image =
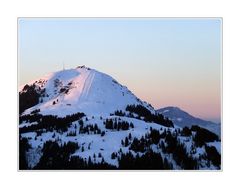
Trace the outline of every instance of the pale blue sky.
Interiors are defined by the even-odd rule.
[[[220,121],[221,103],[220,95],[221,57],[221,19],[184,19],[134,18],[129,19],[119,18],[98,18],[72,19],[54,18],[48,19],[20,18],[19,23],[18,37],[19,43],[19,68],[20,84],[24,84],[31,80],[36,79],[50,72],[62,69],[62,63],[64,62],[66,68],[73,68],[79,65],[84,65],[106,73],[110,75],[126,86],[142,99],[150,103],[156,108],[169,105],[178,106],[199,117],[216,121]]]

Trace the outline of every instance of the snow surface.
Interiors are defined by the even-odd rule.
[[[150,128],[156,129],[163,133],[165,129],[175,133],[176,129],[181,130],[182,126],[177,124],[182,122],[183,117],[178,117],[178,123],[174,124],[174,128],[167,128],[161,125],[154,123],[149,123],[135,118],[114,116],[110,114],[117,110],[125,110],[127,105],[136,104],[140,104],[144,106],[154,113],[156,112],[150,105],[137,98],[127,87],[123,86],[110,76],[92,69],[83,66],[75,69],[65,70],[49,74],[38,80],[30,82],[28,85],[34,84],[41,89],[45,89],[45,96],[41,98],[42,102],[33,107],[26,110],[23,114],[28,114],[37,109],[40,109],[40,114],[47,115],[56,115],[60,117],[83,111],[88,119],[87,122],[84,116],[84,126],[96,123],[101,131],[105,131],[105,135],[93,134],[79,134],[79,130],[80,126],[78,121],[73,122],[68,131],[61,134],[55,131],[51,132],[45,132],[38,136],[36,132],[30,132],[21,134],[22,137],[28,138],[32,148],[27,153],[28,165],[33,168],[38,162],[42,154],[41,150],[45,142],[51,140],[62,144],[69,141],[76,142],[80,147],[72,156],[79,156],[86,159],[90,156],[95,162],[101,162],[102,158],[97,157],[100,152],[107,163],[118,166],[118,159],[111,159],[111,153],[118,152],[121,147],[123,153],[129,151],[129,147],[123,147],[121,141],[131,133],[132,137],[140,138],[150,132]],[[134,124],[134,128],[130,128],[129,130],[119,131],[110,130],[105,128],[104,121],[109,118],[112,119],[116,118]],[[173,165],[173,169],[181,169],[173,159],[172,154],[164,154],[158,146],[153,144],[152,149],[157,152],[161,152],[163,158],[167,158]],[[192,137],[186,137],[180,136],[179,138],[185,145],[188,153],[192,153],[193,143]],[[205,153],[204,147],[197,148],[193,156],[197,157]],[[209,146],[214,145],[220,153],[220,142],[208,143]],[[19,127],[29,126],[36,122],[30,123],[23,122]],[[72,131],[76,131],[76,136],[68,136],[67,134]],[[20,93],[23,92],[24,86],[20,86]],[[166,109],[164,112],[168,113],[171,111]],[[84,151],[81,151],[82,147],[84,147]],[[97,158],[94,159],[94,153]],[[205,165],[203,161],[203,170]],[[214,166],[209,168],[215,169]],[[136,155],[133,151],[131,152]]]
[[[29,84],[33,84],[33,83],[42,89],[45,89],[48,96],[42,98],[43,102],[33,107],[26,110],[23,114],[30,114],[33,110],[40,109],[40,113],[44,115],[57,115],[61,117],[78,112],[83,112],[87,115],[108,115],[113,112],[117,110],[124,110],[128,104],[142,104],[153,112],[154,110],[144,102],[140,101],[135,95],[124,86],[120,85],[117,81],[110,76],[92,69],[84,67],[80,67],[75,69],[65,70],[50,74],[34,82],[30,82]],[[63,89],[68,89],[68,92],[62,92]],[[22,86],[20,91],[21,93],[23,88]],[[53,105],[54,101],[56,104]]]
[[[105,131],[104,137],[98,134],[79,134],[79,130],[80,126],[77,121],[73,122],[71,128],[70,127],[66,133],[60,134],[56,132],[51,132],[42,133],[42,135],[35,138],[36,134],[35,132],[31,132],[22,134],[22,137],[28,138],[31,145],[34,150],[29,151],[35,153],[29,157],[29,162],[30,166],[32,167],[38,163],[40,154],[37,154],[38,150],[42,148],[44,143],[49,140],[53,141],[57,140],[62,144],[66,142],[70,141],[78,143],[80,147],[72,156],[76,155],[85,158],[91,157],[92,159],[94,154],[96,155],[96,162],[101,162],[102,158],[98,158],[98,153],[101,153],[107,163],[114,165],[118,165],[117,159],[111,159],[111,154],[114,152],[118,152],[121,147],[123,152],[129,151],[129,147],[123,147],[120,140],[123,140],[131,133],[133,139],[135,137],[139,139],[147,133],[150,132],[150,126],[154,129],[160,130],[162,133],[165,128],[172,132],[176,129],[172,128],[167,128],[161,125],[154,123],[147,123],[141,120],[133,118],[114,116],[110,116],[109,118],[115,119],[116,118],[121,120],[119,121],[126,121],[134,124],[134,128],[124,131],[117,131],[106,129],[103,123],[106,119],[100,119],[100,117],[88,118],[88,121],[84,121],[84,125],[92,124],[96,123],[101,131]],[[67,133],[71,131],[76,131],[77,136],[67,136]],[[82,153],[81,149],[82,145],[84,147],[84,151]],[[52,137],[54,133],[55,133],[55,138]],[[90,144],[90,149],[87,148]],[[32,157],[36,157],[35,159]]]

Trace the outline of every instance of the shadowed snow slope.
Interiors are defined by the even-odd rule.
[[[40,113],[44,115],[49,114],[54,115],[63,116],[71,114],[78,112],[83,112],[88,115],[109,115],[109,113],[112,113],[117,110],[124,110],[128,104],[141,104],[149,109],[153,112],[153,108],[149,106],[144,102],[138,99],[132,92],[127,89],[127,87],[123,86],[110,76],[92,69],[82,66],[75,69],[65,70],[53,73],[36,81],[29,83],[28,85],[34,85],[38,88],[44,91],[44,96],[39,98],[40,103],[35,106],[25,110],[24,114],[27,114],[33,111],[33,110],[40,109]],[[19,93],[23,92],[23,86],[21,92]]]
[[[156,111],[159,113],[169,118],[173,121],[173,123],[181,127],[186,127],[184,126],[190,127],[193,125],[198,125],[211,131],[215,133],[219,136],[221,135],[221,128],[220,124],[212,123],[214,122],[204,120],[193,116],[181,109],[177,107],[173,107],[169,106],[169,107],[162,108]]]

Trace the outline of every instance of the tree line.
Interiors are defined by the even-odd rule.
[[[111,165],[105,162],[104,158],[102,157],[101,153],[98,154],[98,158],[101,158],[101,162],[95,162],[96,154],[93,160],[89,155],[88,159],[77,156],[71,156],[79,147],[77,143],[71,142],[64,143],[63,145],[60,144],[55,141],[46,141],[44,144],[42,151],[42,155],[39,162],[38,163],[33,169],[38,170],[65,170],[96,169],[116,169],[116,166]]]
[[[163,126],[170,127],[174,127],[174,125],[172,121],[167,118],[166,118],[161,114],[152,114],[150,110],[141,105],[127,105],[126,109],[124,109],[130,113],[126,113],[121,110],[118,110],[113,113],[115,114],[111,114],[109,115],[125,116],[135,118],[142,120],[142,117],[145,122],[152,122],[163,125]],[[136,117],[133,115],[135,114],[139,115]]]
[[[106,121],[104,121],[105,127],[107,129],[119,131],[122,130],[129,130],[129,128],[134,128],[134,126],[132,122],[130,123],[126,121],[122,121],[115,119],[106,119]]]
[[[54,115],[50,115],[32,114],[25,115],[20,117],[20,123],[24,122],[22,121],[31,122],[38,122],[35,124],[31,124],[30,126],[26,126],[19,128],[20,135],[22,133],[38,131],[42,130],[53,132],[51,131],[55,130],[59,132],[66,132],[71,123],[80,119],[86,115],[83,113],[77,113],[75,114],[69,115],[65,117],[58,117]]]
[[[89,124],[85,126],[81,125],[80,126],[79,130],[79,134],[99,134],[104,135],[103,132],[102,130],[101,132],[101,128],[100,130],[98,126],[95,122],[94,126],[93,124]]]

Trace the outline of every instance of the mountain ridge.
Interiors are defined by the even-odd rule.
[[[175,124],[181,127],[190,127],[193,125],[198,125],[204,128],[208,129],[213,132],[219,135],[220,137],[220,124],[215,123],[211,121],[207,121],[203,119],[193,116],[189,113],[185,111],[178,107],[172,106],[166,106],[168,107],[161,108],[156,110],[157,112],[162,114],[172,120],[174,123]]]

